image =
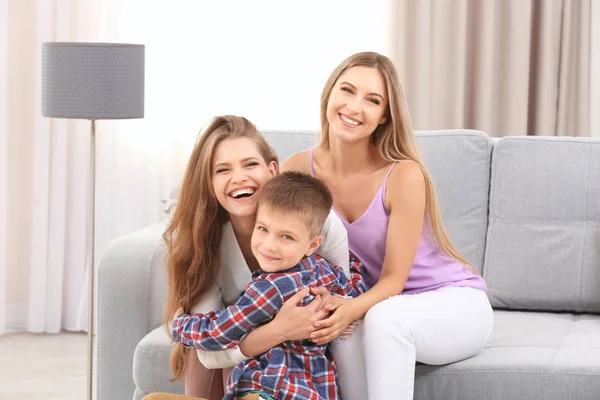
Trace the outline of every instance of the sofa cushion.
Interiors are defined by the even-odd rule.
[[[170,370],[169,358],[172,346],[168,335],[164,327],[161,326],[153,330],[142,339],[137,346],[134,354],[133,365],[133,377],[137,390],[138,396],[145,393],[160,392],[183,394],[184,390],[183,379],[173,382],[169,381],[173,376]]]
[[[499,308],[586,312],[600,312],[600,211],[600,140],[577,138],[546,138],[508,137],[500,140],[494,148],[490,194],[490,212],[484,275],[489,287],[489,296],[493,306]]]
[[[582,315],[505,311],[495,311],[495,324],[492,335],[484,351],[476,357],[453,364],[439,367],[418,364],[416,372],[415,399],[502,400],[506,399],[589,400],[600,398],[600,316],[587,314]]]
[[[449,130],[445,131],[419,131],[416,137],[427,168],[433,180],[440,206],[440,210],[444,224],[452,240],[465,257],[481,271],[484,257],[487,224],[492,144],[490,137],[483,132],[468,130]]]

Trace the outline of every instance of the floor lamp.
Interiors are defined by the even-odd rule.
[[[74,119],[86,119],[91,121],[90,158],[88,188],[88,205],[86,264],[89,276],[88,299],[88,356],[87,387],[88,399],[92,400],[93,384],[94,282],[95,269],[94,256],[95,200],[95,121],[102,119],[128,119],[144,117],[144,74],[145,46],[136,44],[63,42],[47,42],[42,44],[41,81],[42,115],[46,117]]]

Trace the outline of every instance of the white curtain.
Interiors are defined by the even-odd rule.
[[[0,241],[5,247],[1,253],[0,280],[7,284],[0,294],[0,331],[25,330],[33,332],[58,332],[63,328],[77,331],[77,311],[81,302],[82,283],[85,272],[85,203],[88,142],[88,126],[80,121],[50,120],[41,116],[40,93],[40,72],[41,42],[48,41],[98,40],[98,30],[91,16],[100,11],[100,2],[75,5],[66,0],[17,2],[8,0],[3,3],[4,33],[0,46],[6,50],[3,60],[1,101],[3,150],[6,154],[0,161],[2,171],[7,171],[6,180],[0,181],[5,207],[0,208],[0,220],[6,234]]]
[[[0,216],[0,334],[8,331],[57,332],[63,329],[77,331],[87,329],[87,314],[86,227],[90,121],[42,118],[40,99],[40,72],[41,42],[49,41],[118,41],[117,3],[113,0],[76,1],[64,0],[15,1],[1,0],[0,41],[1,70],[0,77]],[[95,261],[109,240],[158,221],[163,217],[160,200],[164,198],[172,184],[165,176],[172,175],[168,164],[171,151],[157,140],[151,146],[139,131],[139,121],[97,121]]]

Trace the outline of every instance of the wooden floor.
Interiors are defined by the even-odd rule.
[[[87,398],[86,360],[87,356],[87,334],[81,333],[41,334],[23,333],[13,333],[0,336],[0,400],[27,399],[52,400],[83,400]]]

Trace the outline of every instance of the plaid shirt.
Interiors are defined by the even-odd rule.
[[[317,255],[306,257],[297,265],[283,272],[269,273],[260,270],[253,273],[253,281],[246,288],[237,302],[222,311],[203,314],[182,314],[175,319],[172,330],[175,340],[191,347],[212,351],[227,349],[235,346],[253,329],[271,320],[286,300],[303,287],[325,287],[333,294],[355,297],[367,290],[362,273],[363,266],[354,255],[350,254],[351,281],[338,267],[333,267],[324,259]],[[228,377],[226,399],[235,399],[253,391],[261,391],[279,400],[293,400],[340,399],[334,359],[327,345],[318,345],[308,340],[283,342],[263,354],[238,364]],[[310,292],[300,303],[303,307],[315,298]]]

